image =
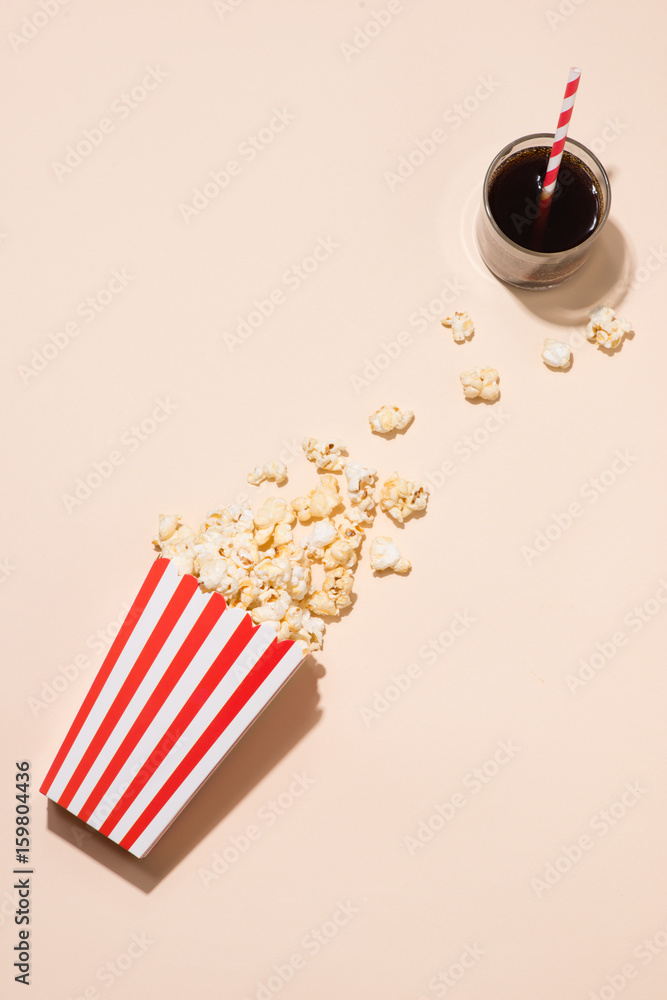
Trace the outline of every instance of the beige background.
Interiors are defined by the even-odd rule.
[[[664,301],[665,211],[652,183],[664,164],[664,13],[660,4],[564,0],[453,5],[424,0],[365,3],[171,2],[44,4],[7,0],[1,14],[4,161],[0,218],[6,360],[2,380],[5,500],[0,542],[5,651],[0,992],[23,995],[12,980],[12,771],[15,758],[33,761],[34,789],[33,998],[187,999],[283,996],[288,1000],[465,998],[656,1000],[667,979],[664,607],[665,371]],[[36,790],[102,659],[103,643],[148,569],[157,513],[175,509],[191,520],[246,491],[246,471],[306,434],[342,436],[358,460],[436,482],[427,516],[392,532],[413,564],[411,577],[375,580],[363,561],[354,611],[330,629],[323,653],[304,666],[147,860],[137,863],[46,804]],[[477,260],[470,236],[484,170],[498,148],[522,133],[553,129],[569,64],[584,68],[571,134],[597,151],[613,178],[612,220],[587,271],[558,293],[516,294],[493,280]],[[610,358],[582,340],[585,312],[600,300],[621,306],[638,333]],[[475,406],[462,400],[457,374],[473,364],[492,364],[502,373],[502,407]],[[370,437],[366,416],[384,402],[415,407],[415,426],[392,442]],[[461,347],[440,327],[445,295],[475,318],[476,338]],[[285,300],[233,351],[224,336],[277,288]],[[552,374],[538,359],[544,336],[567,338],[576,348],[572,372]],[[69,511],[63,498],[115,451],[121,456],[109,477]],[[232,159],[241,168],[197,215],[181,208]],[[251,162],[242,143],[271,124],[275,109],[294,117]],[[123,269],[132,277],[90,323],[83,305]],[[101,142],[68,173],[56,165],[106,117]],[[458,792],[456,814],[419,850],[411,839]],[[290,276],[322,239],[336,245],[300,285]],[[311,485],[313,470],[301,459],[290,464],[290,496]],[[257,838],[223,873],[220,860],[253,824]],[[401,182],[391,181],[402,156],[419,162],[419,140],[430,154]],[[269,979],[297,953],[302,961],[288,983]],[[573,688],[572,679],[600,645],[591,679]],[[501,739],[518,748],[503,766],[489,764]],[[475,620],[452,642],[447,632],[457,613]],[[578,502],[578,516],[562,531],[553,519]],[[121,102],[152,68],[152,89]],[[148,419],[161,398],[173,411],[158,425]],[[574,865],[562,853],[584,837],[587,848]],[[471,771],[486,764],[491,777],[477,790]],[[333,936],[316,949],[310,933],[321,925]],[[296,773],[309,785],[298,799],[288,791]],[[549,528],[542,554],[523,552]],[[379,30],[370,19],[379,8],[392,16]],[[441,632],[446,651],[426,656]]]

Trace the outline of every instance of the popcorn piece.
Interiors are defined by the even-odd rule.
[[[365,536],[365,532],[363,528],[351,521],[346,514],[337,529],[338,536],[341,540],[345,540],[355,549],[359,549]]]
[[[498,384],[498,371],[492,368],[474,368],[461,374],[460,379],[465,397],[469,399],[479,398],[491,402],[496,401],[501,393]]]
[[[322,590],[316,590],[310,596],[307,602],[307,608],[316,615],[323,615],[333,617],[337,616],[338,613],[335,602],[331,597]]]
[[[182,524],[182,519],[180,515],[165,515],[163,514],[159,516],[159,524],[157,537],[157,541],[161,543],[169,539]]]
[[[152,542],[162,556],[173,561],[180,575],[193,573],[196,553],[194,548],[195,536],[193,530],[182,523],[180,517],[176,515],[160,515],[158,533]],[[168,537],[161,538],[162,534]]]
[[[247,477],[249,483],[253,485],[259,485],[265,481],[274,481],[279,485],[287,480],[287,473],[286,466],[282,462],[275,460],[266,463],[262,466],[257,465]]]
[[[281,622],[277,635],[279,640],[292,639],[298,642],[305,653],[316,650],[321,648],[324,632],[326,627],[324,622],[303,608],[293,606],[288,609],[284,618]]]
[[[349,542],[343,539],[338,539],[328,547],[323,556],[322,563],[325,570],[328,571],[332,570],[337,566],[343,566],[351,569],[356,565],[358,558],[355,547]]]
[[[175,565],[179,575],[192,574],[195,572],[194,563],[194,554],[186,547],[180,550],[175,550],[168,553],[163,551],[163,555],[171,560]]]
[[[286,521],[282,521],[277,524],[273,533],[273,540],[276,546],[285,545],[292,541],[293,537],[293,532],[290,523]]]
[[[321,559],[324,548],[332,543],[338,536],[336,527],[330,518],[326,518],[315,524],[310,534],[304,539],[304,546],[307,552],[311,554],[314,559]]]
[[[247,610],[259,597],[262,587],[254,576],[247,576],[240,581],[237,594],[232,596],[237,597],[240,604]],[[233,601],[229,602],[233,605]]]
[[[334,527],[333,522],[329,522],[330,527],[327,533],[327,543],[325,547],[317,552],[316,558],[320,559],[326,572],[338,566],[344,566],[351,569],[358,563],[358,551],[365,535],[364,530],[345,517],[338,525]],[[333,529],[333,538],[331,538],[331,529]]]
[[[291,575],[286,587],[291,598],[296,601],[300,601],[304,600],[310,591],[312,583],[312,572],[310,566],[303,566],[297,563],[290,563]]]
[[[255,528],[254,537],[256,544],[261,546],[270,540],[277,525],[283,522],[290,526],[294,524],[295,516],[293,511],[286,501],[272,497],[267,499],[254,516],[254,522]]]
[[[285,556],[289,559],[291,563],[303,563],[306,556],[305,549],[296,542],[292,541],[285,544],[276,545],[274,555]]]
[[[255,578],[271,588],[284,588],[291,579],[292,573],[292,567],[289,559],[284,556],[278,556],[273,558],[269,557],[262,559],[254,568],[253,574]]]
[[[292,501],[292,508],[301,523],[305,523],[312,518],[322,518],[327,517],[342,504],[337,480],[335,475],[321,475],[318,487],[305,497],[299,497]]]
[[[242,574],[234,564],[223,558],[206,553],[199,554],[195,561],[193,572],[198,578],[200,584],[205,590],[216,591],[224,597],[226,601],[230,602],[239,594]]]
[[[341,610],[350,605],[353,583],[353,575],[351,571],[344,567],[340,566],[326,573],[323,587],[323,591],[334,601],[337,609]]]
[[[399,574],[409,573],[412,565],[407,559],[403,559],[395,542],[389,536],[378,536],[372,540],[370,548],[370,560],[372,571],[377,572],[390,569]]]
[[[376,514],[376,506],[374,497],[371,495],[365,497],[357,503],[348,511],[347,515],[350,521],[362,531],[364,525],[372,525]]]
[[[233,548],[242,544],[253,542],[253,513],[247,502],[239,505],[234,504],[224,508],[219,508],[209,512],[197,536],[197,542],[214,548],[228,556]]]
[[[315,463],[318,469],[330,472],[341,471],[343,467],[343,460],[342,455],[346,450],[346,445],[342,440],[338,439],[319,440],[312,437],[304,437],[302,444],[303,449],[308,460]]]
[[[261,558],[258,546],[250,533],[242,533],[234,536],[231,541],[223,540],[223,551],[226,556],[232,560],[234,564],[247,571],[257,564]]]
[[[412,513],[426,509],[429,493],[426,487],[402,478],[395,472],[383,485],[381,489],[380,500],[381,509],[399,523],[403,523]]]
[[[475,334],[474,325],[471,318],[467,312],[460,312],[456,311],[453,317],[448,317],[442,320],[442,326],[451,328],[455,342],[461,343],[470,338]]]
[[[366,468],[354,461],[349,461],[344,465],[344,470],[348,483],[348,494],[353,501],[355,496],[361,492],[364,487],[372,487],[377,477],[376,469]]]
[[[283,592],[271,589],[259,597],[260,602],[259,606],[251,609],[250,613],[255,624],[260,624],[266,622],[274,625],[278,631],[278,624],[284,617],[291,603],[289,596]]]
[[[305,639],[300,640],[303,645],[304,640],[307,643],[306,650],[316,650],[321,648],[326,625],[321,619],[311,614],[305,610],[301,626],[302,633],[304,633]]]
[[[369,417],[369,422],[373,433],[383,434],[387,434],[395,430],[402,430],[409,426],[414,418],[414,411],[402,411],[398,406],[390,406],[384,405]]]
[[[257,465],[247,476],[247,480],[249,484],[258,486],[264,482],[267,478],[261,465]]]
[[[375,516],[374,484],[377,478],[377,473],[375,469],[366,468],[355,462],[351,461],[346,463],[344,469],[348,484],[348,495],[352,504],[357,510],[350,512],[350,519],[359,524],[365,523],[372,524]]]
[[[307,601],[307,607],[316,614],[337,617],[343,609],[351,603],[351,597],[353,582],[352,572],[347,567],[339,566],[326,573],[322,589],[314,592]]]
[[[302,627],[304,615],[309,614],[306,610],[295,605],[291,605],[287,610],[284,617],[280,623],[277,635],[280,641],[294,638],[300,631]]]
[[[617,317],[613,309],[607,306],[598,306],[589,313],[590,319],[586,329],[586,336],[589,341],[596,343],[598,347],[612,349],[619,346],[625,335],[633,332],[632,324],[621,317]]]
[[[563,369],[568,367],[572,359],[572,350],[568,344],[547,338],[544,342],[542,353],[542,359],[547,366],[554,368],[559,368]]]

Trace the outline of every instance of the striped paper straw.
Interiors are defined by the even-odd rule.
[[[239,608],[228,608],[222,594],[204,594],[191,574],[180,576],[169,559],[156,559],[122,627],[106,657],[42,785],[41,792],[138,858],[145,855],[300,664],[305,654],[295,641],[278,641],[275,630],[267,625],[254,626],[250,615]]]
[[[577,90],[579,85],[581,74],[581,69],[577,67],[571,67],[569,73],[563,101],[556,131],[543,183],[540,200],[543,205],[551,199],[554,191],[562,157]]]

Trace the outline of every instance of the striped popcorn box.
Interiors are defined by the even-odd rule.
[[[179,574],[170,559],[157,558],[104,661],[40,789],[48,797],[135,856],[145,856],[198,789],[302,662],[305,656],[298,642],[278,641],[274,628],[266,624],[255,626],[247,611],[228,607],[220,593],[202,593],[194,576]]]

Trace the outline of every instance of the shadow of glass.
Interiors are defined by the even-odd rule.
[[[145,893],[151,892],[197,845],[203,838],[221,823],[232,809],[249,793],[319,720],[323,712],[319,707],[318,679],[325,674],[322,665],[311,655],[297,670],[183,810],[148,855],[142,859],[134,857],[61,807],[49,800],[47,814],[48,829]]]
[[[507,286],[523,307],[547,322],[563,326],[586,326],[589,311],[597,305],[604,304],[618,310],[628,290],[636,266],[630,247],[619,226],[610,219],[606,224],[588,260],[575,275],[556,288],[538,291],[532,291]]]

